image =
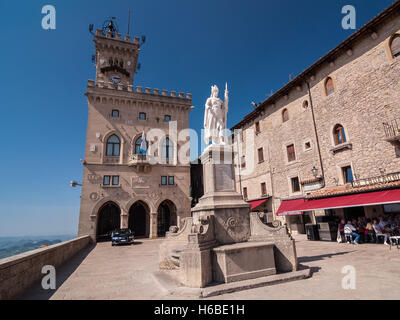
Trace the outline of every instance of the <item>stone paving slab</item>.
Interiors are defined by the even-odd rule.
[[[311,272],[310,269],[306,269],[298,271],[281,274],[272,275],[255,279],[241,281],[230,283],[223,284],[219,284],[214,286],[207,287],[201,291],[201,298],[217,297],[217,298],[225,294],[258,288],[267,286],[276,285],[281,283],[305,279],[310,277]]]
[[[206,299],[278,300],[283,299],[304,299],[308,300],[329,299],[400,299],[400,250],[394,248],[390,251],[388,246],[373,244],[354,245],[320,241],[315,242],[307,241],[303,236],[296,236],[297,253],[299,258],[300,270],[310,268],[312,276],[307,279],[283,283],[210,297]],[[199,291],[183,288],[179,292],[171,290],[177,284],[170,283],[165,291],[155,279],[153,274],[159,271],[158,264],[159,246],[163,240],[141,240],[134,246],[113,247],[108,243],[100,243],[79,255],[57,270],[57,276],[58,290],[46,292],[38,285],[27,291],[21,299],[90,300],[108,299],[147,300],[199,299]],[[342,289],[343,267],[351,265],[356,269],[356,290],[346,290]]]

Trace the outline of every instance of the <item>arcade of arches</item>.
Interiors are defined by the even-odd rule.
[[[164,237],[171,226],[177,226],[177,209],[175,204],[169,200],[164,200],[159,206],[156,214],[152,214],[149,206],[143,201],[137,201],[130,207],[126,225],[124,226],[124,219],[121,219],[121,208],[115,203],[110,201],[103,205],[98,212],[97,227],[97,241],[109,240],[112,231],[121,227],[126,227],[132,230],[137,238],[146,238],[151,237],[152,234],[158,237]],[[153,224],[155,229],[157,230],[151,231],[151,225]],[[156,219],[156,221],[152,221],[152,219]]]

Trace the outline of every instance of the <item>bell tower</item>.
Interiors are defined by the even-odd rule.
[[[140,41],[138,37],[135,37],[132,42],[128,34],[123,39],[111,19],[106,28],[101,29],[97,29],[94,37],[95,47],[96,79],[96,83],[110,84],[116,87],[121,86],[125,88],[133,85],[134,76],[136,72],[138,60],[138,56],[140,49]]]

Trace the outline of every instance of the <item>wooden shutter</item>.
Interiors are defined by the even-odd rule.
[[[396,35],[393,39],[391,45],[391,50],[393,57],[397,57],[400,56],[400,35]]]
[[[295,156],[295,152],[294,145],[291,145],[287,147],[287,151],[288,159],[289,163],[291,161],[294,161],[296,159]]]

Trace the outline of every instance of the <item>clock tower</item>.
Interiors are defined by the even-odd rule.
[[[90,235],[94,241],[110,239],[110,232],[117,229],[131,229],[137,237],[157,238],[162,237],[174,226],[181,226],[185,219],[191,215],[190,182],[190,143],[188,139],[178,139],[178,133],[186,132],[189,127],[189,114],[192,109],[192,95],[188,93],[145,87],[133,83],[140,47],[144,40],[136,37],[131,39],[129,35],[122,37],[112,20],[107,21],[102,29],[97,30],[94,34],[96,75],[95,80],[88,80],[86,96],[88,105],[88,118],[86,138],[85,155],[82,161],[83,167],[82,189],[79,225],[79,235]],[[89,31],[94,31],[91,24]]]
[[[97,30],[94,38],[95,46],[96,68],[96,82],[100,84],[105,83],[111,83],[117,87],[119,85],[125,89],[129,86],[133,86],[133,79],[136,71],[139,51],[140,51],[140,45],[139,38],[135,37],[132,42],[129,35],[127,35],[122,39],[121,34],[113,32],[109,30],[104,34],[102,30]]]

